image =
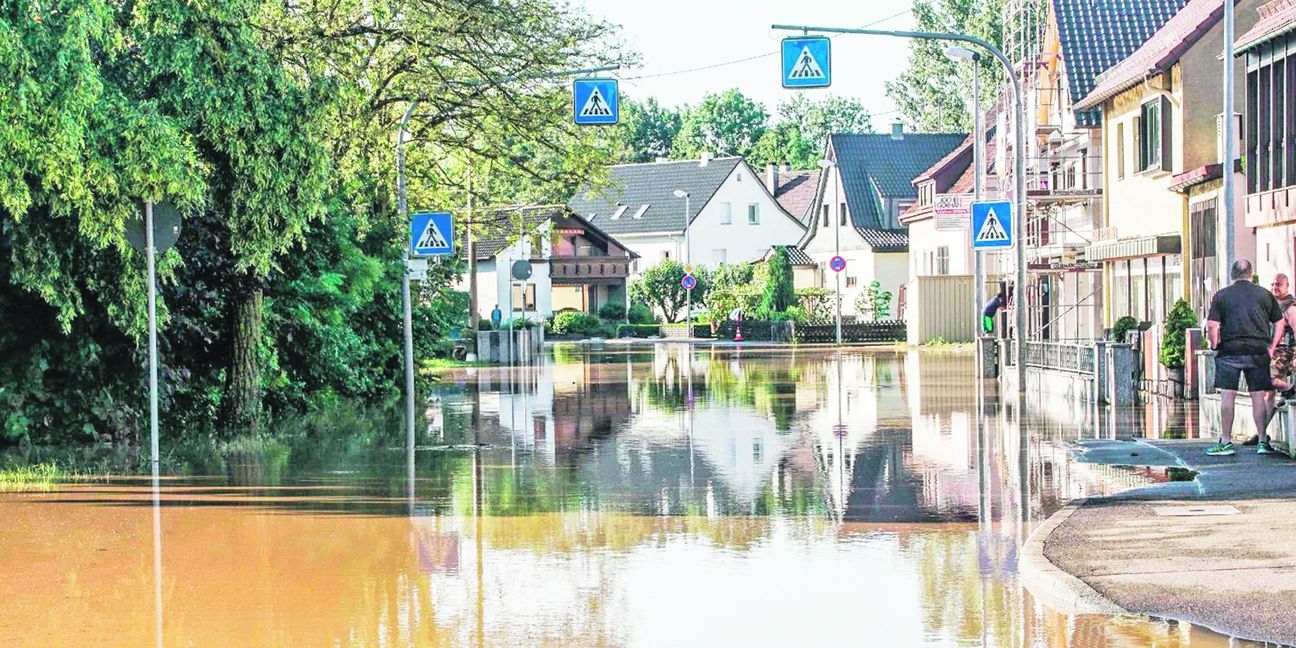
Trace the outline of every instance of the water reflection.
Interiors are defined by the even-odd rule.
[[[514,646],[819,645],[844,641],[868,645],[1103,646],[1226,645],[1195,628],[1136,620],[1061,616],[1032,600],[1015,579],[1018,547],[1032,526],[1070,498],[1113,491],[1150,478],[1145,473],[1072,463],[1063,444],[1077,438],[1142,433],[1138,426],[1182,415],[1099,411],[1081,416],[1054,403],[1001,401],[993,383],[977,387],[968,356],[947,353],[711,350],[661,344],[652,350],[558,355],[538,367],[463,370],[448,376],[419,438],[381,438],[327,453],[294,451],[279,486],[236,484],[226,474],[200,480],[124,480],[0,498],[3,579],[0,583],[0,645],[346,645]],[[139,559],[148,553],[146,509],[152,516],[153,565]]]

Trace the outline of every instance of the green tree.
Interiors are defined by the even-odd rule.
[[[786,248],[778,247],[775,255],[769,262],[769,276],[765,286],[761,307],[761,311],[765,316],[785,312],[788,308],[797,304],[797,300],[793,280],[792,269]]]
[[[678,322],[680,312],[685,306],[688,298],[687,291],[681,286],[685,274],[683,265],[674,259],[664,259],[657,265],[647,269],[641,277],[630,284],[629,293],[632,303],[645,304],[660,312],[668,323]],[[704,304],[711,285],[711,275],[705,268],[697,267],[693,273],[698,282],[692,293],[692,299],[696,310]]]
[[[950,44],[939,41],[914,39],[910,41],[909,68],[895,80],[886,84],[886,92],[898,108],[906,122],[919,131],[970,131],[972,124],[971,96],[972,71],[970,62],[951,60],[943,51]],[[920,31],[964,33],[982,38],[998,46],[1002,46],[1002,12],[1005,0],[915,0],[913,4],[914,29]],[[981,105],[989,105],[1004,80],[1003,68],[991,55],[983,52],[980,62]]]
[[[866,290],[858,295],[855,302],[856,310],[859,316],[865,318],[869,321],[878,321],[886,319],[890,313],[890,306],[893,296],[891,292],[882,289],[880,282],[872,281]]]
[[[681,114],[678,109],[661,106],[655,98],[650,97],[643,101],[622,98],[620,120],[613,134],[614,144],[618,149],[615,158],[617,162],[630,163],[652,162],[659,157],[669,157],[673,143],[681,127]]]
[[[685,112],[679,132],[672,145],[672,155],[677,158],[695,158],[706,152],[724,156],[747,156],[767,129],[768,114],[762,104],[744,95],[737,89],[730,89],[721,93],[707,95],[700,105]]]
[[[805,138],[795,125],[783,123],[765,131],[748,156],[748,160],[757,170],[769,164],[780,164],[787,162],[793,169],[808,169],[815,168],[820,158],[819,150]]]
[[[873,131],[870,111],[858,99],[828,95],[820,99],[814,99],[802,91],[779,103],[777,113],[780,124],[790,124],[811,147],[816,157],[805,168],[813,168],[824,148],[827,136],[834,133],[867,133]]]
[[[1186,342],[1186,329],[1197,326],[1198,320],[1189,303],[1183,299],[1178,299],[1168,314],[1164,326],[1164,335],[1159,360],[1166,367],[1172,369],[1182,369],[1185,364]]]

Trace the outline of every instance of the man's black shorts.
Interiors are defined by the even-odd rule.
[[[1270,373],[1270,358],[1266,353],[1257,355],[1227,355],[1215,357],[1215,381],[1214,385],[1216,389],[1235,390],[1239,389],[1239,377],[1245,375],[1248,391],[1267,391],[1273,389]]]

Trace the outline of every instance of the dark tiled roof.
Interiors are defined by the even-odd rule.
[[[967,134],[940,134],[906,133],[902,139],[893,139],[890,134],[832,134],[829,143],[839,169],[847,199],[852,223],[857,228],[878,228],[882,223],[882,198],[916,198],[917,192],[911,181],[963,142]]]
[[[490,260],[511,243],[516,241],[519,233],[530,233],[544,223],[555,217],[565,213],[565,208],[560,205],[543,205],[541,206],[507,207],[476,215],[475,219],[480,225],[479,229],[480,235],[476,238],[474,251],[478,260]],[[467,258],[467,228],[462,228],[462,239],[459,246],[459,257]]]
[[[698,160],[622,165],[616,165],[609,168],[611,186],[601,192],[591,192],[589,186],[583,187],[567,205],[606,233],[614,235],[651,232],[680,231],[684,229],[684,199],[675,197],[673,193],[678,188],[690,193],[690,222],[700,212],[742,159],[737,157],[711,159],[705,167],[700,167]],[[626,206],[624,212],[616,219],[611,218],[620,206]],[[633,216],[646,204],[647,209],[638,219]],[[761,178],[751,177],[746,181],[761,182]]]
[[[804,225],[808,225],[810,219],[813,215],[809,213],[815,203],[820,171],[816,170],[781,173],[779,177],[779,185],[775,193],[774,197],[780,206]]]
[[[1291,30],[1296,27],[1296,0],[1275,0],[1260,7],[1258,11],[1260,16],[1259,20],[1252,28],[1235,40],[1235,53],[1239,54],[1252,47]]]
[[[1224,3],[1220,0],[1191,0],[1134,52],[1098,77],[1096,86],[1090,94],[1075,104],[1078,109],[1095,108],[1109,98],[1141,82],[1148,72],[1163,72],[1176,61],[1222,18]]]
[[[856,231],[875,252],[908,252],[909,238],[907,230],[901,230],[855,227]]]
[[[1066,65],[1068,90],[1073,101],[1078,101],[1093,92],[1098,75],[1128,57],[1186,4],[1187,0],[1052,0],[1057,23],[1063,59]],[[1098,110],[1077,110],[1075,115],[1078,126],[1094,128],[1102,125]]]
[[[770,261],[780,247],[786,250],[791,265],[796,266],[817,266],[817,263],[802,249],[794,245],[786,245],[782,246],[772,246],[766,255],[764,260]]]

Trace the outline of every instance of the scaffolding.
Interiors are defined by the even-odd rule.
[[[1102,293],[1101,266],[1084,259],[1101,223],[1102,166],[1099,142],[1091,139],[1089,131],[1076,128],[1067,115],[1060,45],[1047,0],[1007,0],[1003,12],[1004,48],[1024,91],[1027,211],[1023,219],[1028,276],[1023,303],[1027,310],[1027,340],[1085,342],[1102,336]],[[1011,159],[1014,125],[1007,119],[1000,144],[1004,163]],[[1005,186],[1014,187],[1012,164],[1002,164]]]

